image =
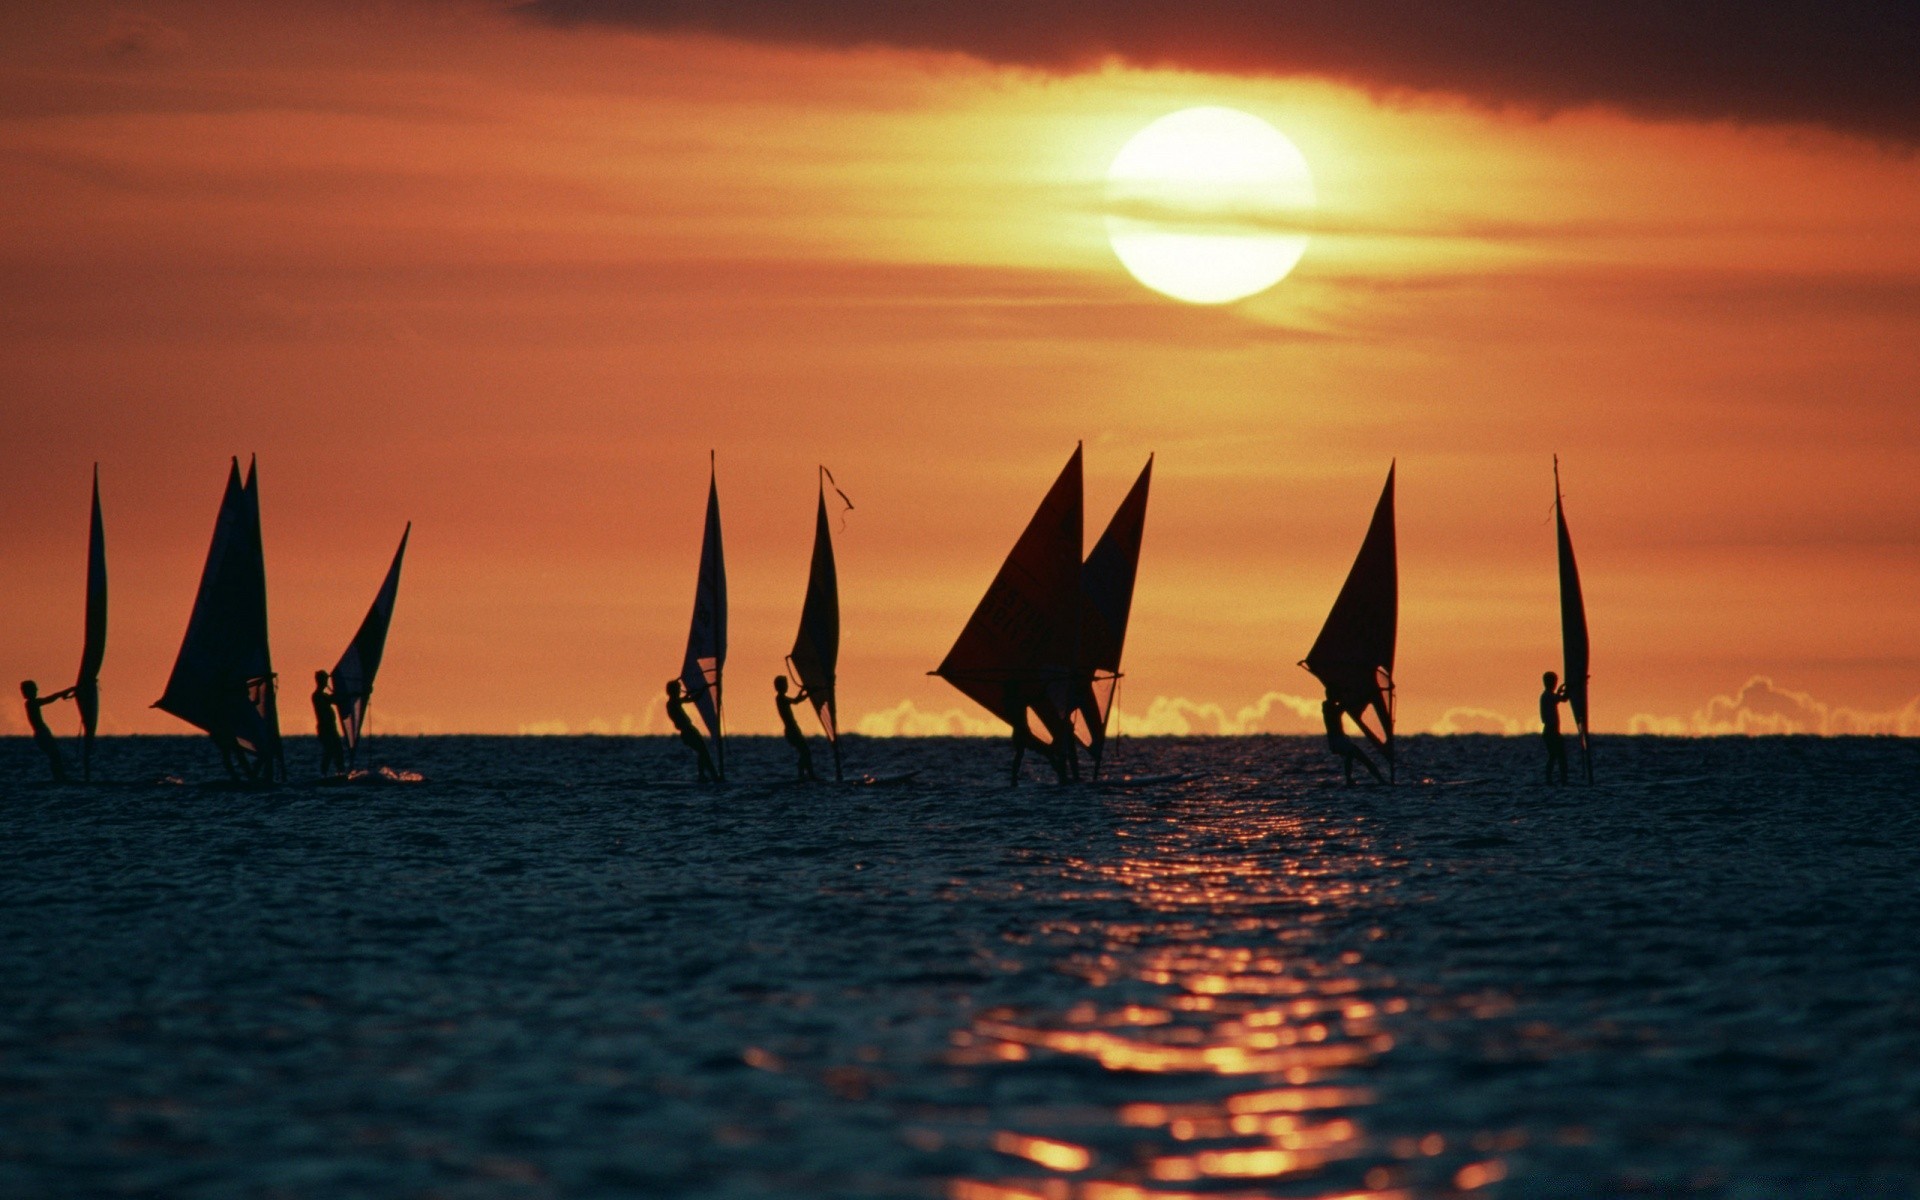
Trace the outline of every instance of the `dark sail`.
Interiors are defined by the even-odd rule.
[[[1397,630],[1397,566],[1394,519],[1394,470],[1392,466],[1359,553],[1325,623],[1303,665],[1324,684],[1329,694],[1359,725],[1363,732],[1393,760],[1393,668]],[[1363,718],[1369,707],[1377,714],[1380,730],[1376,733]]]
[[[82,724],[84,777],[90,779],[90,764],[92,744],[98,727],[99,707],[98,677],[103,663],[107,632],[107,576],[97,463],[93,478],[83,652],[74,692]]]
[[[1563,643],[1563,679],[1570,709],[1578,729],[1584,767],[1588,782],[1592,780],[1588,727],[1590,659],[1588,630],[1578,569],[1564,513],[1564,497],[1560,494],[1557,457],[1555,467],[1557,546],[1561,624]]]
[[[1079,663],[1091,676],[1072,717],[1076,736],[1091,751],[1097,773],[1102,757],[1119,674],[1138,565],[1153,463],[1152,455],[1083,563],[1081,575],[1081,611],[1079,633]]]
[[[1025,708],[1050,704],[1054,712],[1070,712],[1083,671],[1078,661],[1083,501],[1081,449],[1077,448],[1019,538],[936,673],[1003,721],[1024,720]]]
[[[243,485],[234,459],[197,595],[178,657],[158,707],[208,732],[225,748],[237,749],[249,758],[248,769],[255,777],[267,776],[281,759],[274,679],[268,643],[266,597],[256,474],[252,464]]]
[[[384,580],[352,641],[331,672],[332,689],[341,719],[341,731],[349,767],[354,764],[364,731],[375,677],[380,666],[395,604],[404,556],[410,534],[408,522]]]
[[[817,506],[816,525],[809,576],[798,632],[787,662],[815,708],[823,729],[834,750],[837,779],[840,774],[835,688],[840,631],[837,573],[824,493],[825,481],[823,477]]]
[[[724,747],[722,725],[722,679],[727,647],[727,595],[717,482],[710,463],[710,484],[693,616],[680,680],[684,691],[695,705],[715,745],[715,763],[724,778]]]

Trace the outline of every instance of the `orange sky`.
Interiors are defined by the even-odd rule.
[[[1121,710],[1153,729],[1311,729],[1287,698],[1315,694],[1301,658],[1352,559],[1389,459],[1399,458],[1401,728],[1527,727],[1540,670],[1558,665],[1549,455],[1561,453],[1594,637],[1594,716],[1600,729],[1717,727],[1776,710],[1797,721],[1920,731],[1920,159],[1910,150],[1803,127],[1644,120],[1595,107],[1552,113],[1326,82],[1106,68],[1056,75],[881,48],[840,51],[532,24],[477,5],[334,5],[294,18],[229,3],[0,13],[0,563],[0,674],[63,687],[79,655],[88,468],[100,461],[114,595],[103,704],[108,731],[186,731],[152,710],[184,628],[230,454],[259,454],[276,666],[295,685],[339,656],[407,519],[417,525],[374,714],[375,731],[663,730],[657,695],[685,647],[709,448],[717,449],[732,595],[730,726],[776,729],[765,689],[794,633],[810,547],[815,463],[827,462],[857,505],[841,536],[844,724],[873,730],[962,728],[963,699],[928,677],[1076,439],[1087,443],[1089,543],[1150,450],[1158,455]],[[1293,277],[1237,306],[1186,307],[1133,283],[1105,244],[1102,173],[1128,136],[1161,114],[1208,102],[1245,108],[1287,132],[1314,167],[1319,231]]]

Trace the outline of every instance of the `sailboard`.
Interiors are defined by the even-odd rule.
[[[410,521],[405,528],[384,580],[353,639],[334,667],[330,676],[335,705],[341,717],[341,732],[349,772],[356,765],[358,750],[365,736],[373,684],[382,660],[397,595],[403,560],[410,535]]]
[[[1079,664],[1089,675],[1071,719],[1076,737],[1091,752],[1095,779],[1099,776],[1110,720],[1121,674],[1120,667],[1136,578],[1153,463],[1152,455],[1082,565],[1079,635]]]
[[[683,690],[695,705],[714,744],[714,768],[722,781],[725,777],[722,678],[727,649],[727,595],[716,472],[710,452],[710,482],[693,614],[680,679]]]
[[[232,464],[196,598],[179,653],[162,697],[153,705],[207,732],[222,749],[223,757],[237,753],[252,780],[271,780],[276,766],[284,779],[285,769],[277,715],[276,684],[270,656],[257,475],[252,462],[243,484],[235,458]]]
[[[1065,714],[1074,710],[1084,673],[1078,660],[1083,532],[1082,450],[1078,447],[1050,488],[939,667],[933,672],[1013,728],[1026,727],[1028,710]],[[1050,733],[1028,730],[1043,740],[1050,740]]]
[[[83,648],[74,694],[81,721],[82,735],[83,779],[90,780],[91,754],[99,719],[99,694],[98,679],[103,663],[107,632],[107,576],[98,468],[96,463],[93,474]]]
[[[1395,762],[1393,669],[1397,631],[1398,590],[1394,514],[1395,465],[1391,467],[1362,545],[1322,629],[1302,665],[1322,682],[1329,696],[1353,719],[1366,737],[1382,750],[1392,771]],[[1374,711],[1380,728],[1377,732],[1364,718],[1368,708]]]
[[[1554,461],[1556,500],[1555,507],[1561,626],[1563,645],[1563,680],[1570,709],[1577,726],[1587,782],[1593,781],[1588,728],[1590,666],[1589,635],[1579,574],[1565,516],[1556,454]]]
[[[821,466],[815,530],[808,582],[798,631],[787,662],[813,706],[833,752],[835,781],[843,779],[836,709],[836,675],[840,633],[840,623],[836,565],[824,493],[832,476]]]

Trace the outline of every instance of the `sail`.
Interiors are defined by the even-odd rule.
[[[724,745],[722,739],[722,677],[727,648],[727,595],[717,482],[710,466],[710,484],[693,615],[680,679],[684,691],[697,708],[715,745],[715,762],[724,776]]]
[[[1102,755],[1119,674],[1136,577],[1153,463],[1150,458],[1082,565],[1079,640],[1079,662],[1091,676],[1072,717],[1077,738],[1091,750],[1097,768]]]
[[[825,500],[823,478],[817,507],[816,524],[809,577],[798,632],[787,661],[817,712],[823,730],[838,754],[835,688],[840,629],[837,574]]]
[[[252,465],[243,485],[234,459],[188,627],[163,696],[155,705],[252,756],[254,774],[280,759],[280,744],[274,683],[268,643],[265,583],[256,474]]]
[[[1557,542],[1561,624],[1563,644],[1563,679],[1570,709],[1578,729],[1584,765],[1590,783],[1592,776],[1588,731],[1589,664],[1589,638],[1579,573],[1564,513],[1564,497],[1560,494],[1557,456],[1555,468]]]
[[[1081,450],[1077,448],[1020,537],[935,674],[1010,724],[1029,706],[1051,703],[1055,712],[1070,711],[1082,669],[1078,661],[1083,500]]]
[[[354,762],[364,729],[374,681],[380,665],[397,595],[403,559],[410,534],[409,521],[382,584],[352,641],[331,672],[332,690],[341,719],[341,732],[349,766]]]
[[[93,481],[85,612],[85,629],[81,662],[75,687],[75,698],[82,722],[83,754],[89,777],[91,744],[98,726],[99,704],[98,677],[102,667],[107,635],[107,577],[102,516],[99,492],[98,468],[96,463]]]
[[[1393,758],[1392,674],[1397,630],[1397,567],[1394,519],[1394,470],[1392,466],[1359,553],[1321,631],[1303,664],[1324,684],[1331,697],[1359,724],[1363,732]],[[1374,709],[1381,728],[1377,733],[1362,719],[1367,708]]]

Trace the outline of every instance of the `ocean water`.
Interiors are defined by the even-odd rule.
[[[1920,1196],[1920,743],[1869,739],[1599,739],[1597,787],[1542,787],[1532,739],[1407,739],[1399,787],[1343,786],[1312,739],[1153,739],[1125,743],[1120,772],[1192,778],[1136,787],[1005,786],[1006,747],[976,740],[848,740],[852,772],[920,775],[894,787],[787,786],[787,749],[771,738],[730,743],[735,785],[693,788],[678,746],[663,739],[449,737],[377,741],[386,782],[253,793],[199,785],[220,769],[204,740],[104,740],[99,787],[45,786],[31,742],[0,740],[0,1197],[943,1197],[949,1200],[1164,1200],[1169,1197]]]

